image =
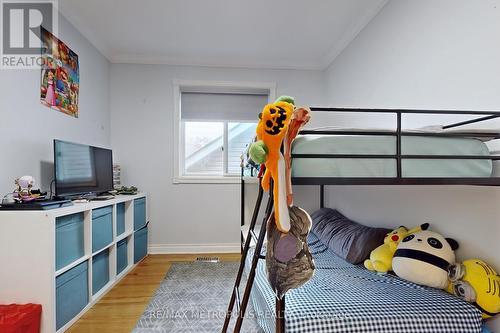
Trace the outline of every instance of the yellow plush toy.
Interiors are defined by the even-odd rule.
[[[283,98],[274,103],[266,105],[259,117],[260,119],[256,131],[258,141],[251,148],[250,153],[253,160],[260,162],[264,162],[266,167],[265,173],[262,179],[262,186],[265,191],[269,190],[271,177],[274,182],[273,194],[274,196],[274,211],[276,224],[279,231],[286,233],[290,230],[290,221],[286,199],[286,190],[285,161],[280,149],[288,129],[292,114],[294,110],[294,105],[287,98]]]
[[[380,273],[387,273],[388,271],[392,271],[392,261],[393,257],[398,245],[401,241],[404,238],[408,235],[428,228],[429,224],[425,223],[413,229],[408,230],[403,226],[400,227],[387,234],[384,240],[384,244],[381,245],[373,250],[370,254],[370,258],[365,260],[364,265],[367,269],[372,271],[376,271]]]
[[[474,304],[482,313],[482,317],[485,319],[492,317],[500,313],[500,277],[493,267],[479,259],[469,259],[461,263],[452,264],[448,269],[448,273],[449,283],[447,291],[465,300]]]

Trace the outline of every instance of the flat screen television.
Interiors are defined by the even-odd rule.
[[[57,197],[66,198],[85,196],[96,196],[113,189],[113,177],[112,150],[75,143],[58,140],[54,140],[54,160],[55,182],[55,191]]]

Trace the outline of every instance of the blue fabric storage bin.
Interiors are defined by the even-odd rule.
[[[125,232],[125,203],[118,203],[116,206],[117,211],[116,212],[116,227],[117,233],[116,231],[117,237]]]
[[[147,254],[148,238],[148,230],[147,226],[146,226],[141,229],[135,232],[134,237],[134,263],[136,263],[143,259]]]
[[[92,210],[92,252],[96,252],[112,242],[113,236],[112,206],[108,206]]]
[[[88,289],[88,262],[85,261],[64,273],[56,277],[56,328],[57,330],[63,326],[76,316],[88,303],[89,298]]]
[[[94,295],[106,285],[109,281],[109,251],[110,250],[106,249],[93,257],[92,266],[92,294]]]
[[[134,230],[137,230],[143,227],[146,223],[146,199],[144,198],[134,199]]]
[[[56,270],[60,269],[80,258],[84,255],[84,212],[65,216],[57,217],[56,222]]]
[[[127,239],[123,239],[117,243],[117,275],[123,271],[128,265],[128,251],[127,247],[128,241]]]

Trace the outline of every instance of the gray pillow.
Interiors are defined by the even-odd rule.
[[[311,215],[312,221],[312,230],[315,235],[336,254],[347,261],[353,264],[359,264],[369,257],[371,251],[383,243],[384,238],[391,229],[369,227],[350,220],[336,210],[328,208],[324,208],[315,212]]]

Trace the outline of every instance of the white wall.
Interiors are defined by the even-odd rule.
[[[151,225],[151,234],[150,241],[153,251],[192,251],[193,252],[239,250],[239,184],[173,184],[173,117],[174,113],[173,84],[174,79],[187,80],[277,82],[277,94],[288,94],[296,97],[298,104],[323,103],[324,90],[321,72],[307,71],[233,69],[159,65],[139,65],[113,64],[111,68],[111,93],[112,143],[115,159],[122,167],[123,183],[137,186],[149,194],[148,209]]]
[[[499,110],[500,100],[499,88],[500,84],[500,44],[496,42],[500,34],[500,1],[496,0],[466,1],[442,0],[435,1],[429,0],[420,1],[403,0],[389,2],[375,19],[371,21],[357,37],[331,65],[326,74],[327,79],[328,101],[331,105],[376,108],[418,108],[480,110]],[[379,117],[366,120],[369,125],[385,127],[394,123],[388,122],[389,117]],[[427,124],[423,119],[409,118],[407,125],[415,126]],[[452,121],[442,117],[440,122],[448,123]],[[496,122],[497,129],[500,122]]]
[[[79,55],[80,73],[79,119],[75,119],[60,112],[47,108],[40,103],[40,70],[0,70],[0,132],[1,136],[0,173],[0,192],[2,196],[14,189],[14,178],[25,175],[33,175],[42,189],[48,190],[50,182],[53,177],[53,146],[52,142],[54,138],[102,146],[109,146],[110,140],[109,91],[109,63],[64,17],[60,16],[59,21],[59,38]]]
[[[358,36],[336,60],[327,72],[328,103],[335,106],[424,108],[445,109],[500,110],[500,1],[434,0],[400,0],[389,2],[381,12]],[[459,260],[474,257],[483,258],[500,270],[500,246],[498,241],[500,234],[500,189],[481,187],[330,187],[328,202],[330,206],[338,208],[348,216],[367,224],[390,226],[404,225],[411,226],[425,222],[431,222],[431,228],[459,241],[461,248],[458,252]],[[387,118],[377,117],[369,120],[369,125],[388,126]],[[489,324],[500,331],[500,318]],[[423,125],[420,121],[410,120],[406,126]],[[498,121],[493,126],[500,128]]]

